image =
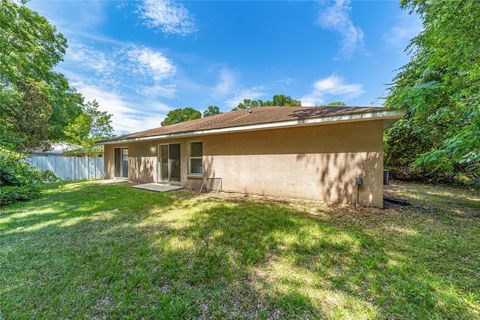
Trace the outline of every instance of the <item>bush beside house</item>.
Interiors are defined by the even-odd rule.
[[[41,171],[22,160],[24,157],[22,154],[0,148],[0,206],[22,201],[30,200],[38,197],[40,193],[42,184],[56,181],[59,179],[51,172],[47,171]]]

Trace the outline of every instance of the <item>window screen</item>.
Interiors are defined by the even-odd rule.
[[[195,175],[199,175],[203,174],[203,166],[202,162],[203,150],[203,143],[201,142],[194,142],[190,143],[189,165],[189,174]]]

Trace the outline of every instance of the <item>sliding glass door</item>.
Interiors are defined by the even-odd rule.
[[[180,144],[170,144],[169,147],[169,166],[170,178],[169,176],[170,181],[173,181],[180,182]]]
[[[115,148],[114,151],[114,175],[115,177],[124,178],[128,178],[128,148]]]
[[[159,175],[160,177],[159,182],[163,182],[167,183],[169,180],[169,175],[168,170],[169,164],[168,166],[169,144],[159,145],[159,169],[160,173]]]
[[[159,146],[159,153],[158,157],[159,161],[159,182],[169,183],[172,182],[180,182],[181,178],[180,144],[163,144]]]

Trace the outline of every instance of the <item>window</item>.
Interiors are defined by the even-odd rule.
[[[189,155],[189,174],[192,175],[202,175],[203,173],[202,157],[203,155],[203,143],[201,142],[192,142],[191,144],[190,142]]]

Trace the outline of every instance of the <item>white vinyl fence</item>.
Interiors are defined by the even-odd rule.
[[[48,170],[53,172],[58,177],[63,180],[99,179],[104,177],[104,161],[103,157],[87,157],[89,156],[74,157],[35,155],[31,155],[25,159],[28,162],[41,170]]]

